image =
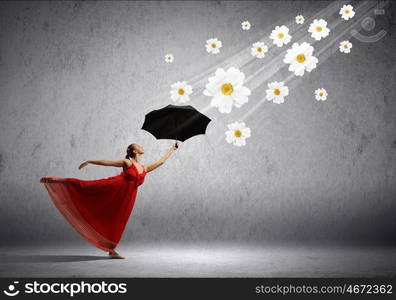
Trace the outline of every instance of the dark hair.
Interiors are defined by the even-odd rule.
[[[132,151],[135,149],[135,145],[137,144],[130,144],[127,149],[126,153],[127,153],[125,158],[128,158],[126,159],[130,158],[135,159],[136,154]]]

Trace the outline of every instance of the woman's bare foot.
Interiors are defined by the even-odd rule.
[[[40,180],[41,183],[44,183],[45,182],[47,183],[58,182],[50,178],[46,177],[42,177]]]
[[[124,257],[119,255],[120,254],[115,251],[111,252],[109,252],[109,258],[116,259],[124,259]]]

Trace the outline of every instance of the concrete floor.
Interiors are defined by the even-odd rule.
[[[396,277],[396,248],[366,248],[350,247],[342,248],[338,247],[266,246],[242,244],[179,244],[175,243],[163,244],[136,244],[120,245],[116,250],[127,259],[119,260],[108,259],[105,252],[85,244],[66,244],[46,246],[14,247],[0,247],[0,277],[178,277],[375,277],[379,276]]]

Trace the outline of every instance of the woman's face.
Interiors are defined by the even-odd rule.
[[[136,148],[137,153],[142,154],[144,154],[144,149],[141,145],[137,145]]]

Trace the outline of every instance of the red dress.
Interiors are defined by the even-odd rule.
[[[95,180],[82,180],[75,178],[45,177],[60,182],[43,182],[54,204],[60,212],[82,237],[95,246],[105,251],[109,251],[114,250],[120,240],[133,208],[139,185],[143,184],[146,173],[145,169],[140,175],[136,167],[133,163],[129,167],[116,176]]]

